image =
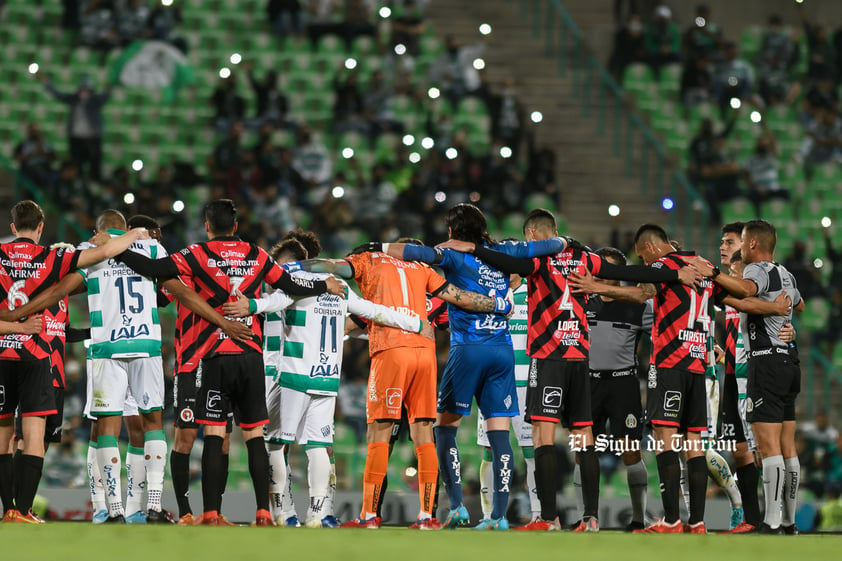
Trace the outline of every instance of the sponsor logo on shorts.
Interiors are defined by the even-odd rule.
[[[180,420],[188,423],[194,421],[194,414],[191,408],[185,407],[180,411],[179,416]]]
[[[647,383],[648,389],[657,389],[657,370],[654,365],[650,365],[648,372],[648,381]]]
[[[148,406],[150,399],[148,393],[144,392],[142,399],[144,406]]]
[[[507,395],[504,399],[503,402],[506,408],[507,409],[511,407],[513,401],[511,395]]]
[[[543,388],[542,403],[543,407],[556,408],[560,408],[562,403],[562,388],[555,386],[548,386]]]
[[[387,407],[394,408],[400,408],[402,401],[402,388],[387,388],[385,393],[386,399],[386,403]]]
[[[332,431],[330,425],[326,425],[326,426],[321,427],[320,431],[322,435],[322,436],[326,438],[330,436]]]
[[[681,392],[677,391],[666,391],[664,398],[664,411],[676,412],[680,411],[682,397]]]
[[[537,359],[532,358],[530,362],[530,365],[528,379],[528,383],[529,387],[533,387],[533,388],[537,387]]]
[[[207,411],[210,412],[221,413],[221,408],[220,403],[222,398],[220,392],[217,390],[209,390],[207,395],[206,406]]]
[[[632,414],[628,414],[625,420],[625,424],[626,428],[631,429],[633,429],[637,427],[638,423],[638,421],[636,417]]]

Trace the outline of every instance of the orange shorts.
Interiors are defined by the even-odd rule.
[[[401,409],[405,406],[409,422],[415,422],[421,420],[434,420],[436,416],[436,397],[437,363],[435,350],[431,348],[410,348],[403,347],[383,350],[371,357],[371,368],[369,378],[366,405],[367,423],[384,420],[397,421],[401,420]]]

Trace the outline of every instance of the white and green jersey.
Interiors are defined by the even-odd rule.
[[[516,386],[521,386],[525,387],[527,384],[530,359],[527,354],[528,310],[527,299],[527,284],[523,282],[513,293],[514,303],[513,313],[508,321],[509,330],[512,342],[515,360],[515,374]]]
[[[282,291],[276,290],[271,293],[263,292],[261,298],[255,301],[254,313],[264,313],[263,333],[264,337],[263,346],[263,356],[266,379],[267,394],[271,385],[278,382],[278,371],[283,355],[283,344],[285,333],[285,315],[284,310],[295,301]]]
[[[742,331],[737,329],[735,360],[735,375],[737,380],[738,390],[738,399],[744,399],[748,396],[746,395],[747,383],[747,352],[744,345]]]
[[[345,298],[328,293],[297,299],[285,309],[283,322],[284,328],[282,340],[278,341],[280,348],[280,359],[277,364],[278,382],[280,386],[315,395],[335,396],[338,392],[343,349],[345,316],[349,312],[378,323],[416,333],[421,331],[422,323],[420,319],[399,313],[390,308],[369,302],[350,290]],[[309,280],[324,280],[331,275],[298,271],[292,275]],[[261,298],[257,304],[257,311],[276,312],[278,308],[272,307]],[[264,361],[268,368],[273,356],[264,356]]]
[[[110,259],[78,271],[83,277],[87,288],[91,330],[91,343],[88,354],[92,358],[128,358],[161,356],[161,331],[157,307],[157,290],[154,282],[138,274],[122,263]],[[166,257],[166,250],[155,240],[147,239],[134,242],[129,249],[152,259]],[[123,234],[121,230],[107,230],[114,237]],[[80,248],[91,247],[90,243],[84,244]]]

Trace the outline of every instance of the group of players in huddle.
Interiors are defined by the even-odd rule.
[[[6,522],[42,523],[31,511],[47,445],[61,436],[64,342],[90,338],[87,365],[88,397],[85,413],[93,422],[87,463],[95,522],[172,522],[161,505],[167,450],[161,419],[164,395],[159,308],[176,301],[175,436],[169,459],[181,524],[228,525],[221,508],[228,472],[228,437],[235,423],[242,429],[255,496],[257,526],[300,526],[292,497],[287,456],[291,445],[303,445],[307,455],[309,502],[304,523],[310,527],[338,527],[333,510],[336,477],[332,454],[334,413],[346,333],[361,332],[368,338],[371,367],[366,393],[367,447],[361,515],[342,527],[378,528],[391,444],[403,417],[417,452],[420,509],[413,529],[455,528],[471,521],[462,499],[457,430],[475,399],[479,408],[478,443],[486,449],[481,468],[483,515],[477,529],[504,530],[514,462],[509,430],[512,423],[526,462],[533,520],[521,530],[560,530],[557,508],[556,425],[568,427],[576,454],[575,486],[581,491],[581,518],[573,531],[598,532],[599,464],[594,434],[640,441],[644,421],[637,372],[637,342],[643,332],[652,332],[646,418],[658,443],[681,443],[656,449],[664,518],[645,526],[647,474],[639,449],[623,451],[634,510],[628,530],[649,533],[705,532],[704,511],[708,472],[725,488],[733,504],[730,532],[793,532],[799,468],[794,446],[795,400],[801,382],[791,312],[804,306],[791,274],[773,261],[775,229],[763,220],[723,227],[720,268],[679,248],[657,224],[642,225],[635,236],[635,251],[646,265],[628,266],[623,252],[607,247],[594,252],[557,232],[553,213],[539,208],[526,216],[523,241],[491,241],[482,212],[471,204],[457,204],[445,214],[450,240],[433,249],[411,239],[364,244],[343,259],[319,259],[320,245],[313,232],[292,231],[268,252],[236,237],[237,211],[231,200],[215,200],[203,209],[208,239],[168,256],[160,242],[160,229],[153,219],[108,210],[98,217],[95,238],[81,246],[41,247],[44,215],[36,203],[24,200],[11,209],[14,241],[0,245],[0,442],[11,443],[0,455],[0,493]],[[205,433],[202,457],[202,513],[194,516],[188,499],[189,455],[201,424]],[[725,370],[720,421],[714,338],[714,304],[726,308]],[[448,359],[438,389],[433,328],[446,304],[450,342]],[[67,327],[68,295],[87,292],[91,329]],[[736,479],[713,445],[717,435],[736,440]],[[123,503],[118,437],[124,420],[131,439],[126,457],[127,497]],[[446,517],[435,519],[439,477],[451,503]],[[760,518],[756,453],[762,463],[766,517]],[[684,526],[679,519],[681,487],[690,515]],[[338,277],[356,281],[361,297]]]

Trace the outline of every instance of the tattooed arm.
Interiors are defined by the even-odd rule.
[[[469,311],[487,313],[493,313],[498,310],[495,307],[495,299],[481,294],[464,290],[447,283],[439,291],[434,294],[443,300]]]

